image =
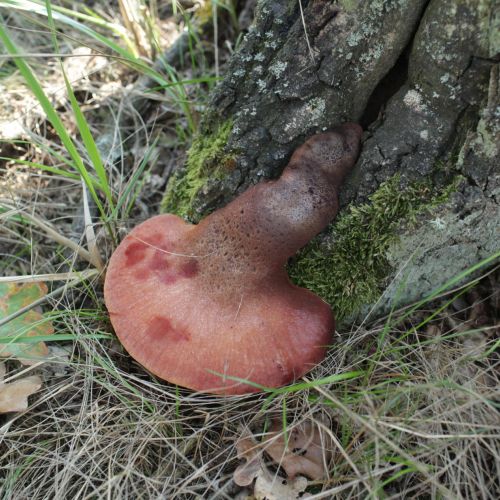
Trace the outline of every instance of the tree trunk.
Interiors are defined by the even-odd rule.
[[[335,2],[323,0],[259,1],[254,23],[231,62],[224,79],[214,91],[198,137],[194,140],[186,163],[170,181],[163,208],[195,221],[262,179],[277,177],[296,147],[311,135],[345,121],[359,121],[365,129],[362,153],[341,194],[342,211],[336,222],[300,253],[289,266],[292,278],[329,301],[340,319],[352,319],[366,313],[377,302],[377,314],[399,304],[418,299],[453,276],[498,250],[500,210],[498,155],[500,120],[498,112],[499,9],[497,0],[339,0]]]

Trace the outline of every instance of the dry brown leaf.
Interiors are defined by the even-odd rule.
[[[303,475],[313,480],[320,480],[328,475],[328,463],[331,457],[332,443],[326,434],[322,436],[318,427],[309,421],[305,422],[290,429],[288,433],[288,447],[286,442],[281,422],[275,421],[262,444],[266,453],[278,464],[284,469],[288,477],[293,479],[296,475]]]
[[[302,495],[308,484],[307,478],[301,476],[287,480],[269,471],[264,462],[262,450],[262,443],[257,443],[249,433],[246,433],[237,443],[238,458],[246,460],[246,463],[239,466],[233,474],[234,482],[240,486],[250,486],[255,479],[254,489],[252,498],[256,500],[295,500],[299,498],[305,498],[309,495]]]
[[[271,473],[266,468],[257,477],[254,489],[254,496],[256,500],[295,500],[301,498],[307,498],[309,494],[302,494],[305,490],[308,484],[306,477],[299,476],[292,480],[285,480]]]
[[[260,449],[260,444],[256,442],[248,432],[236,443],[238,458],[247,460],[245,463],[237,467],[233,474],[233,478],[236,484],[240,486],[249,486],[257,476],[261,470],[262,464],[262,453]]]
[[[465,356],[473,358],[482,356],[487,349],[491,339],[497,337],[500,332],[500,326],[496,307],[483,297],[490,292],[478,289],[473,289],[463,298],[456,305],[454,302],[454,308],[458,308],[458,314],[462,308],[467,317],[457,319],[451,313],[446,316],[448,324],[458,333],[466,333],[462,339],[462,350]]]
[[[40,389],[42,385],[42,381],[40,377],[36,376],[29,376],[11,383],[4,383],[2,382],[5,372],[5,367],[3,363],[0,366],[0,413],[16,412],[26,410],[28,406],[28,397]]]
[[[248,431],[243,434],[236,444],[238,458],[246,460],[234,472],[233,477],[236,484],[243,487],[249,487],[255,479],[254,490],[254,498],[271,500],[276,499],[287,499],[305,498],[304,492],[308,483],[306,478],[318,480],[327,476],[328,472],[327,464],[331,457],[332,442],[329,437],[321,434],[318,427],[311,422],[305,422],[290,429],[287,434],[287,443],[280,421],[274,421],[269,432],[265,435],[261,442],[257,442]],[[269,471],[264,462],[264,452],[271,457],[273,461],[286,472],[287,480]]]

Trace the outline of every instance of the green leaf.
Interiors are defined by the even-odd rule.
[[[30,310],[0,327],[0,357],[16,357],[24,364],[33,364],[48,355],[48,349],[44,342],[40,341],[34,337],[46,338],[53,335],[54,330],[51,322],[43,317],[41,313],[35,310]],[[8,283],[0,283],[0,320],[9,316],[46,295],[48,287],[43,283],[22,284]]]

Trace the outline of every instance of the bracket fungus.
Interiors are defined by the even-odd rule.
[[[111,257],[105,282],[105,300],[116,334],[128,352],[149,371],[167,381],[199,391],[228,395],[259,391],[258,386],[244,383],[248,381],[268,387],[277,387],[295,381],[324,358],[334,330],[334,319],[330,306],[310,291],[291,284],[285,269],[286,260],[323,229],[335,216],[338,210],[338,191],[343,179],[357,159],[362,129],[357,124],[346,123],[329,132],[315,135],[295,151],[279,179],[260,183],[250,188],[230,203],[193,225],[172,214],[158,215],[138,225],[124,239]]]

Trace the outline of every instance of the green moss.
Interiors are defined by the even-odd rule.
[[[195,214],[193,208],[193,202],[200,189],[206,184],[209,179],[223,179],[234,165],[235,155],[224,151],[227,141],[232,129],[232,121],[230,120],[220,125],[215,133],[207,134],[202,133],[195,137],[189,151],[185,167],[173,175],[168,184],[165,196],[162,202],[161,211],[176,214],[194,221],[199,220],[199,215]]]
[[[340,5],[346,10],[344,11],[350,12],[354,11],[358,6],[358,2],[355,0],[342,0],[340,3]]]
[[[430,183],[418,183],[401,190],[399,175],[384,182],[370,198],[370,203],[352,207],[345,213],[341,214],[330,228],[332,244],[325,245],[317,238],[302,250],[289,268],[289,274],[294,282],[313,291],[331,304],[338,320],[342,320],[359,310],[361,306],[375,302],[383,291],[390,268],[385,254],[391,243],[397,238],[398,230],[404,222],[411,223],[416,220],[416,216],[444,202],[456,188],[455,182],[444,190],[438,191],[432,188]]]

